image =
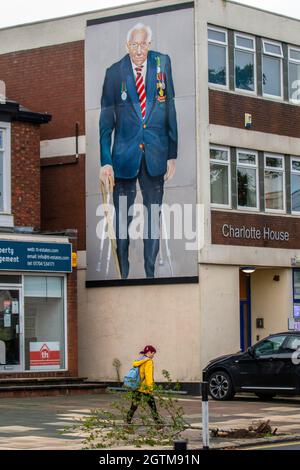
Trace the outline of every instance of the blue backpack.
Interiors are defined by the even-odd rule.
[[[137,390],[139,387],[141,382],[140,375],[139,367],[132,367],[124,377],[124,385],[125,387],[130,389],[131,390]]]

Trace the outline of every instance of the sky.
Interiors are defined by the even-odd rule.
[[[107,8],[114,6],[136,3],[139,0],[53,0],[49,1],[43,0],[11,0],[3,2],[6,6],[2,6],[0,18],[0,28],[42,20],[50,18],[55,18],[68,15]],[[292,17],[300,19],[300,2],[297,0],[235,0],[236,2],[268,10]],[[146,4],[148,0],[144,0]]]

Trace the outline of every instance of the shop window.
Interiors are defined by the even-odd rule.
[[[255,38],[253,37],[235,33],[235,88],[241,90],[253,93],[255,93],[256,89],[256,83],[255,76],[256,72],[255,61]]]
[[[258,210],[259,193],[258,190],[258,156],[257,152],[248,150],[237,150],[237,173],[238,195],[238,208],[241,209],[254,210]]]
[[[262,40],[263,47],[262,70],[263,95],[269,97],[283,99],[283,81],[282,62],[283,54],[282,47],[281,43],[271,42],[273,41]]]
[[[208,30],[208,79],[209,83],[223,87],[228,87],[228,46],[227,31],[222,29],[209,27]]]
[[[54,276],[24,276],[24,313],[25,335],[25,370],[47,370],[66,369],[65,352],[65,316],[64,277]],[[54,359],[47,361],[43,365],[43,361],[35,363],[33,359],[35,353],[41,350],[43,347],[46,355],[48,348],[51,352],[55,351]]]
[[[290,101],[295,102],[293,103],[299,104],[300,102],[300,48],[289,47],[289,95]]]
[[[225,207],[230,208],[230,165],[229,148],[212,146],[210,149],[210,177],[211,199],[211,204],[216,207]]]
[[[292,212],[295,213],[299,213],[300,215],[300,158],[295,157],[291,157],[291,202]]]
[[[284,158],[285,157],[271,154],[265,154],[264,186],[265,188],[265,205],[266,211],[285,212],[285,183],[284,162]]]

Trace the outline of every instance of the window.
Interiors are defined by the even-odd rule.
[[[272,337],[267,339],[263,341],[254,349],[255,355],[257,357],[266,356],[279,353],[282,346],[286,338],[286,335],[277,335],[279,336]]]
[[[227,148],[211,146],[210,151],[210,177],[211,199],[211,203],[215,206],[230,207],[230,164],[229,149]]]
[[[65,306],[64,283],[64,277],[58,276],[34,276],[26,275],[24,278],[24,314],[25,336],[25,370],[34,370],[39,367],[32,364],[30,358],[30,352],[37,350],[44,346],[54,350],[56,355],[52,365],[50,360],[47,369],[66,369],[65,352]]]
[[[11,164],[10,127],[10,123],[0,122],[0,226],[13,226],[13,217],[10,215],[11,211]]]
[[[216,28],[211,28],[211,26],[208,30],[208,79],[209,83],[220,86],[227,87],[228,83],[228,75],[227,68],[228,70],[227,47],[228,42],[227,37],[227,31]]]
[[[300,322],[300,270],[298,269],[293,269],[293,316],[295,321]]]
[[[298,212],[300,215],[300,157],[291,157],[291,206],[292,212]]]
[[[256,71],[255,62],[255,38],[235,33],[235,88],[238,89],[250,92],[256,92],[256,84],[255,75]]]
[[[283,59],[282,44],[264,40],[262,40],[263,46],[263,51],[262,66],[263,72],[262,76],[263,88],[263,95],[278,98],[283,98],[282,69],[282,57]]]
[[[296,103],[300,104],[300,49],[289,47],[289,96],[290,100]]]
[[[284,349],[287,351],[297,351],[300,347],[300,337],[298,336],[289,336],[285,345],[284,344]]]
[[[264,186],[265,188],[265,205],[266,211],[276,211],[285,212],[285,185],[284,180],[285,176],[284,171],[284,158],[285,157],[271,154],[265,154]]]
[[[237,150],[237,173],[238,195],[238,208],[244,209],[257,210],[258,208],[258,157],[257,152],[252,151],[248,150]]]

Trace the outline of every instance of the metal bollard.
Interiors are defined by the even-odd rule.
[[[179,452],[188,450],[187,449],[187,440],[178,440],[174,441],[174,451],[179,451]]]
[[[202,434],[203,450],[209,450],[209,419],[208,398],[208,382],[201,383],[202,406]]]

